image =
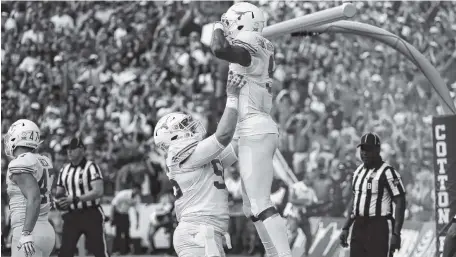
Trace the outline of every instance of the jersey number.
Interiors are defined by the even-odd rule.
[[[181,189],[177,182],[178,181],[176,181],[172,179],[170,179],[170,182],[173,188],[173,192],[175,197],[177,198],[175,199],[179,199],[183,194]]]
[[[39,187],[41,196],[41,204],[45,204],[49,202],[48,201],[46,194],[48,191],[48,186],[47,188],[48,182],[48,171],[49,170],[45,169],[43,170],[43,174],[41,178],[38,182]]]
[[[224,180],[224,170],[222,165],[220,161],[218,160],[212,160],[211,163],[215,175],[219,177],[221,177],[218,181],[214,181],[213,185],[218,189],[226,189],[226,186]],[[174,179],[170,179],[170,182],[173,188],[173,193],[177,200],[181,197],[182,197],[183,193],[178,183]]]
[[[226,189],[226,186],[224,182],[224,170],[222,165],[220,161],[218,160],[212,160],[211,163],[213,167],[214,173],[216,176],[221,177],[218,181],[214,181],[214,186],[218,189]]]
[[[270,78],[272,79],[273,78],[274,70],[275,62],[274,57],[272,54],[269,59],[268,73]]]
[[[274,70],[275,66],[275,62],[274,57],[272,54],[269,59],[268,73],[270,78],[273,79]],[[271,93],[272,89],[271,90],[271,86],[268,82],[266,86],[269,93]]]

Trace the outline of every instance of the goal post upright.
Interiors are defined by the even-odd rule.
[[[339,33],[350,34],[372,38],[385,44],[391,47],[408,58],[413,63],[417,66],[428,80],[435,93],[437,94],[440,104],[446,114],[456,114],[456,109],[455,104],[451,97],[449,90],[440,74],[434,66],[427,60],[425,56],[421,53],[413,46],[405,40],[398,36],[378,27],[364,23],[351,21],[338,21],[332,23],[314,27],[306,30],[311,32],[326,33]]]
[[[434,66],[417,49],[400,37],[389,32],[384,29],[364,23],[344,20],[352,17],[356,14],[356,9],[351,3],[346,3],[340,6],[316,12],[268,26],[263,31],[263,36],[271,39],[295,32],[299,32],[336,33],[350,34],[372,38],[385,44],[391,47],[408,58],[413,63],[417,66],[428,80],[435,93],[437,94],[440,104],[445,114],[456,114],[456,107],[454,102],[451,97],[450,92],[440,74]]]

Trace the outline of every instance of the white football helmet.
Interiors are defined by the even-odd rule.
[[[183,113],[178,112],[174,112],[164,116],[158,121],[154,130],[154,142],[156,146],[165,151],[167,151],[172,142],[180,139],[184,139],[191,138],[199,141],[203,139],[206,132],[204,127],[200,121],[193,119],[190,115]]]
[[[244,2],[239,2],[230,7],[222,16],[221,21],[225,29],[226,36],[230,39],[234,39],[240,31],[248,31],[257,32],[261,33],[266,24],[266,20],[262,11],[256,6],[252,4]]]
[[[13,153],[17,146],[21,146],[30,148],[35,149],[39,146],[40,142],[40,130],[38,126],[33,122],[29,120],[25,119],[20,119],[12,124],[9,129],[7,133],[4,137],[5,152],[8,157],[14,157]]]

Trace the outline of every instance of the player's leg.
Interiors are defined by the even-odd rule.
[[[277,134],[264,134],[245,137],[241,137],[239,141],[239,161],[241,177],[244,183],[247,194],[250,201],[252,214],[261,221],[274,247],[277,252],[277,256],[291,256],[291,251],[289,246],[285,219],[282,218],[274,206],[270,198],[273,175],[273,156],[277,148],[278,138]]]
[[[253,215],[252,210],[251,204],[246,192],[245,186],[243,181],[241,181],[242,188],[243,210],[244,214],[247,218],[251,219],[254,225],[263,245],[265,249],[266,255],[266,256],[270,257],[278,255],[277,254],[277,252],[261,220],[260,220]]]
[[[55,244],[55,231],[53,227],[49,222],[45,221],[43,222],[37,222],[34,229],[33,233],[35,245],[35,249],[37,253],[33,256],[36,256],[49,257],[51,254],[54,248]]]
[[[87,218],[87,222],[85,222],[84,227],[84,232],[86,236],[88,246],[91,251],[95,257],[109,257],[108,253],[107,248],[106,238],[104,228],[104,214],[100,207],[88,210],[84,213]]]
[[[205,256],[205,250],[203,242],[196,241],[196,235],[199,233],[198,226],[194,226],[186,223],[180,223],[176,228],[174,232],[173,241],[174,250],[179,257],[201,257]]]
[[[214,228],[210,226],[181,222],[176,229],[174,233],[174,240],[173,244],[176,252],[179,257],[225,257],[223,245],[224,238],[222,237],[221,233],[215,232]]]
[[[34,229],[32,233],[34,241],[35,252],[34,257],[49,257],[54,247],[55,241],[55,232],[53,228],[49,222],[40,222],[39,220],[36,224]],[[11,251],[12,255],[10,256],[19,257],[26,257],[25,253],[23,248],[18,249],[20,239],[23,227],[19,226],[14,229],[13,232]]]

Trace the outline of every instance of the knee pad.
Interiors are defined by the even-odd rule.
[[[276,208],[272,206],[264,210],[257,215],[256,216],[259,220],[264,221],[269,218],[279,214]]]
[[[252,220],[251,221],[255,223],[256,222],[260,220],[260,219],[252,215],[253,216],[248,217]]]
[[[254,200],[255,199],[250,199],[251,205],[251,212],[252,212],[254,216],[258,217],[261,213],[271,208],[273,208],[275,211],[275,208],[269,196],[259,200],[260,199]]]

